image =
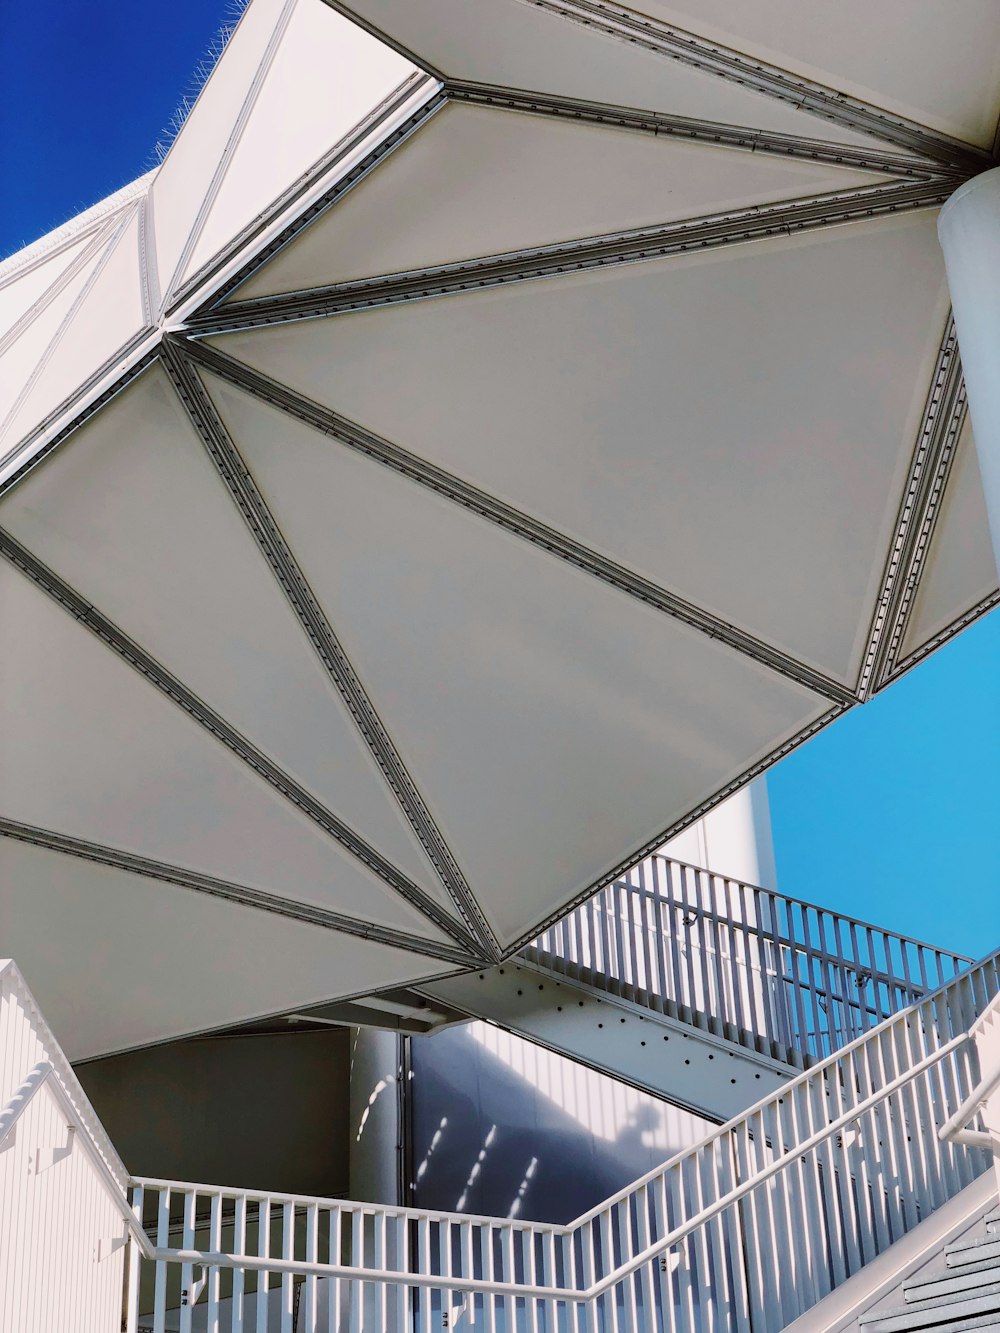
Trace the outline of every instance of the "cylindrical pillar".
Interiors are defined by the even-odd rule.
[[[945,204],[939,217],[938,232],[944,255],[975,440],[997,566],[1000,572],[1000,168],[994,168],[964,183]]]
[[[403,1127],[400,1110],[400,1039],[395,1032],[362,1027],[351,1028],[349,1182],[349,1195],[353,1200],[394,1206],[402,1202],[401,1157]]]

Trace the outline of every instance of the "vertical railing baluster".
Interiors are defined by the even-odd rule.
[[[343,1278],[333,1276],[328,1282],[328,1326],[327,1333],[341,1333],[343,1310],[342,1294]],[[330,1211],[328,1251],[330,1263],[338,1266],[343,1263],[342,1242],[342,1209],[335,1205]]]
[[[245,1270],[242,1266],[232,1269],[231,1333],[243,1333],[245,1300]],[[234,1204],[233,1233],[233,1249],[235,1253],[247,1254],[247,1200],[245,1194],[240,1194],[235,1197]]]
[[[425,1216],[417,1220],[417,1234],[418,1240],[417,1253],[419,1269],[422,1274],[431,1274],[430,1255],[430,1222]],[[432,1321],[432,1287],[419,1287],[417,1293],[419,1308],[419,1333],[431,1333]]]
[[[350,1220],[350,1266],[355,1267],[364,1267],[366,1259],[364,1236],[364,1213],[362,1207],[356,1206],[351,1209]],[[366,1283],[357,1279],[351,1279],[348,1287],[349,1307],[349,1333],[362,1333],[366,1295]]]
[[[294,1333],[293,1325],[294,1305],[294,1283],[292,1274],[286,1271],[281,1274],[281,1310],[280,1333]],[[282,1259],[294,1260],[295,1204],[285,1202],[282,1207],[282,1244],[281,1249]]]
[[[220,1297],[221,1275],[218,1265],[211,1265],[206,1276],[206,1333],[220,1333]],[[216,1191],[210,1196],[209,1239],[208,1249],[211,1253],[219,1253],[222,1248],[222,1195]]]
[[[163,1260],[156,1260],[154,1286],[154,1306],[153,1311],[154,1333],[164,1333],[165,1326],[166,1304],[167,1266]],[[158,1196],[156,1242],[158,1250],[169,1247],[170,1207],[171,1192],[169,1187],[160,1186]]]
[[[301,1312],[300,1319],[308,1333],[313,1333],[318,1320],[318,1306],[317,1302],[318,1288],[316,1275],[307,1275],[302,1285],[301,1298]],[[305,1249],[305,1260],[309,1263],[316,1264],[319,1260],[318,1230],[319,1226],[318,1208],[316,1204],[309,1204],[306,1208]]]
[[[180,1295],[181,1305],[178,1321],[180,1333],[191,1333],[192,1323],[192,1289],[194,1284],[193,1265],[185,1262],[181,1265],[180,1280],[181,1291]],[[182,1209],[182,1249],[191,1251],[196,1248],[196,1234],[195,1227],[197,1198],[194,1189],[185,1192]]]
[[[141,1251],[135,1234],[129,1234],[126,1275],[127,1289],[127,1300],[124,1333],[137,1333],[138,1325]],[[131,1213],[136,1231],[143,1231],[144,1188],[140,1185],[133,1185],[131,1192]]]
[[[256,1293],[256,1333],[268,1333],[269,1298],[271,1277],[271,1272],[258,1270]],[[258,1202],[258,1256],[262,1258],[269,1256],[271,1248],[271,1201],[268,1196]]]

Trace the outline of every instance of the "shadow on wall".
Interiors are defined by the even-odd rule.
[[[711,1123],[487,1024],[474,1023],[411,1039],[413,1203],[419,1207],[560,1223],[568,1222],[709,1132]]]

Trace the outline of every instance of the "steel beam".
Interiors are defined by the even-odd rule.
[[[193,341],[186,344],[186,354],[197,364],[304,423],[430,489],[635,598],[704,633],[824,697],[843,703],[855,701],[851,690],[805,664],[689,602],[502,501],[336,413],[301,396],[290,389],[201,342]]]
[[[896,526],[869,635],[869,641],[857,687],[858,699],[866,700],[883,685],[892,673],[915,599],[967,407],[954,323],[949,315],[925,406]]]
[[[954,191],[956,178],[949,176],[916,181],[892,182],[677,221],[666,224],[576,240],[284,294],[263,296],[202,310],[187,321],[185,332],[205,335],[273,325],[422,299],[447,296],[531,279],[554,278],[594,269],[677,256],[774,237],[789,237],[811,230],[907,211],[940,206]]]
[[[0,836],[150,879],[170,884],[239,905],[259,909],[309,925],[368,940],[411,953],[415,952],[465,967],[476,964],[465,949],[345,915],[340,913],[175,865],[140,856],[128,851],[0,817]]]
[[[637,108],[626,107],[542,92],[527,92],[498,85],[451,79],[444,84],[449,101],[505,109],[573,122],[612,126],[620,129],[704,145],[817,162],[901,178],[928,179],[950,174],[941,164],[911,154],[895,152],[875,144],[863,147],[807,136],[803,136]],[[964,179],[965,172],[955,176],[956,181]]]
[[[747,53],[712,41],[609,0],[523,0],[529,4],[603,34],[678,61],[704,73],[719,77],[827,120],[853,132],[866,134],[948,165],[972,170],[990,165],[989,152],[802,75],[795,74]]]
[[[76,590],[5,531],[0,528],[0,555],[29,579],[210,734],[389,887],[447,935],[479,954],[482,950],[434,900],[287,773]]]
[[[193,366],[186,360],[184,344],[167,338],[162,349],[165,367],[192,423],[329,678],[347,706],[362,737],[441,880],[480,947],[489,956],[499,956],[499,947],[491,928],[375,708],[361,680],[322,609]]]

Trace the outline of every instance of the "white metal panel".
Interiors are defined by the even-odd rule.
[[[675,141],[599,125],[563,121],[487,107],[450,104],[394,152],[388,160],[236,292],[236,299],[414,268],[622,230],[871,183],[877,177],[847,169]]]
[[[525,283],[221,337],[222,349],[821,669],[854,683],[947,311],[947,292],[931,211],[684,257]]]
[[[903,659],[945,629],[967,611],[996,590],[998,582],[988,519],[971,425],[967,420],[960,437],[950,475],[900,655]]]
[[[509,940],[580,891],[782,740],[825,711],[827,705],[790,682],[589,577],[415,484],[229,388],[210,381],[210,387],[317,594],[486,911]]]
[[[260,69],[268,57],[271,41],[291,0],[252,0],[151,184],[150,199],[160,288],[165,297],[190,235],[198,221],[244,105]]]
[[[335,840],[230,753],[204,729],[6,562],[0,569],[0,601],[3,623],[17,625],[17,635],[4,635],[0,649],[0,691],[4,760],[0,767],[0,811],[8,818],[186,867],[436,939],[435,928],[350,855]]]
[[[98,266],[109,250],[105,246],[82,265],[62,288],[56,298],[44,306],[37,316],[23,327],[0,354],[0,381],[3,385],[3,397],[0,401],[0,452],[17,441],[13,430],[17,420],[24,421],[28,415],[22,412],[22,406],[44,374],[50,357],[54,355],[57,341],[68,325],[74,307],[93,278]]]
[[[319,0],[297,0],[273,60],[266,73],[185,270],[185,277],[195,272],[298,179],[304,176],[415,70],[413,65]]]
[[[53,1068],[0,1145],[0,1326],[12,1333],[117,1333],[121,1316],[125,1198],[125,1168],[111,1146],[71,1068],[13,964],[0,959],[0,1110],[41,1060]]]
[[[108,250],[104,251],[89,275],[66,327],[60,329],[45,355],[45,362],[3,429],[9,443],[24,437],[141,331],[144,321],[141,284],[138,211],[133,209],[132,215]],[[65,310],[70,290],[78,287],[78,283],[70,283],[54,304]]]
[[[790,0],[695,0],[638,0],[632,7],[685,27],[927,125],[984,147],[992,147],[1000,101],[1000,11],[993,0],[964,0],[959,6],[946,0],[924,0],[916,7],[911,0],[841,0],[834,6]]]
[[[602,33],[521,0],[496,0],[474,5],[455,5],[452,0],[346,0],[345,6],[450,77],[560,95],[854,144],[873,142],[778,101]]]
[[[6,340],[13,327],[33,312],[40,301],[67,271],[93,240],[93,235],[88,235],[59,249],[18,271],[13,272],[6,280],[0,280],[0,340]]]
[[[416,882],[453,908],[345,706],[242,519],[162,371],[154,367],[115,400],[106,411],[66,442],[56,459],[36,470],[0,504],[0,524],[263,750]]]
[[[0,1217],[0,1328],[20,1333],[115,1333],[120,1329],[124,1246],[99,1259],[99,1249],[123,1240],[123,1211],[109,1196],[92,1161],[68,1129],[67,1116],[49,1088],[43,1087],[17,1124],[15,1141],[0,1153],[0,1195],[5,1203]],[[39,1173],[38,1154],[57,1159]]]
[[[210,1029],[444,972],[446,963],[350,936],[1,837],[0,856],[4,888],[0,904],[0,937],[16,950],[34,991],[71,1059],[78,1060]]]

